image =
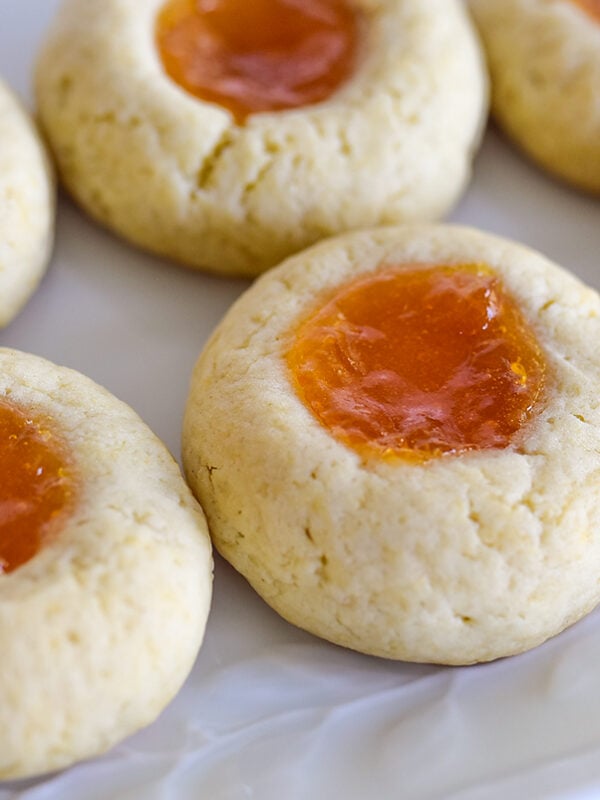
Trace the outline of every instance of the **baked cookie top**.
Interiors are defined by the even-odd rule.
[[[183,428],[183,462],[191,486],[203,504],[216,547],[281,615],[300,627],[353,649],[390,658],[457,664],[492,659],[532,648],[597,605],[600,547],[593,533],[599,521],[600,419],[598,406],[600,310],[598,294],[540,255],[514,243],[468,229],[442,226],[406,226],[355,233],[329,240],[294,257],[258,281],[231,309],[199,358],[193,376]]]
[[[487,81],[478,42],[462,4],[456,0],[317,0],[304,4],[267,0],[249,4],[234,0],[206,3],[118,0],[66,0],[39,59],[36,82],[40,116],[66,186],[91,214],[136,244],[189,265],[219,272],[257,275],[286,256],[327,235],[367,225],[440,217],[453,203],[465,185],[487,111]],[[237,43],[260,62],[242,86],[243,100],[275,83],[262,77],[261,47],[275,49],[266,53],[276,76],[286,77],[285,49],[270,42],[248,42],[241,34],[252,30],[269,40],[266,24],[250,25],[250,17],[283,6],[293,27],[301,13],[339,16],[349,31],[327,56],[328,36],[339,29],[325,24],[316,39],[298,43],[284,24],[273,31],[298,57],[287,85],[274,87],[274,106],[254,112],[211,99],[191,94],[191,80],[175,56],[192,47],[177,26],[178,14],[204,8],[210,24],[196,21],[203,36],[213,23],[220,39],[205,42],[209,56],[191,76],[205,87],[214,47],[238,64],[242,59],[227,49]],[[218,64],[211,79],[240,101],[230,74]],[[297,88],[294,69],[307,71],[308,67],[322,70]],[[322,93],[321,78],[339,70],[338,79]],[[228,13],[243,20],[229,32]],[[171,41],[175,55],[163,55],[163,42]],[[318,89],[303,106],[305,87]],[[289,104],[290,95],[301,97],[301,105]]]
[[[508,135],[543,168],[582,189],[596,194],[600,194],[600,105],[597,100],[600,83],[600,8],[596,0],[469,0],[469,5],[482,37],[486,49],[492,84],[492,112]]]
[[[55,193],[52,173],[41,141],[33,124],[17,99],[5,84],[0,80],[0,327],[8,324],[20,310],[38,285],[49,260],[54,234]]]
[[[84,376],[28,354],[0,348],[0,435],[3,445],[0,515],[0,643],[2,651],[0,726],[0,779],[22,777],[62,768],[76,761],[105,751],[129,734],[152,721],[175,694],[190,671],[202,639],[210,602],[212,578],[211,550],[204,516],[188,490],[172,457],[132,410]]]

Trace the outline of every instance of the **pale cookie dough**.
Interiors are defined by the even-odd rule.
[[[587,191],[600,194],[600,103],[598,99],[600,88],[600,22],[570,0],[468,0],[486,47],[492,83],[492,111],[499,123],[513,140],[546,170]]]
[[[0,326],[5,326],[16,316],[37,286],[47,266],[52,248],[54,228],[55,194],[53,177],[44,148],[32,123],[16,98],[4,83],[0,81]]]
[[[480,48],[460,0],[352,0],[364,17],[364,41],[355,75],[326,102],[292,111],[252,115],[241,127],[224,108],[193,98],[165,75],[154,42],[154,23],[163,0],[66,0],[39,59],[36,84],[40,117],[55,154],[63,181],[80,203],[97,219],[140,246],[193,266],[218,272],[254,276],[294,252],[330,234],[365,226],[441,217],[456,200],[470,176],[471,162],[487,111],[487,81]]]
[[[194,369],[183,429],[183,458],[188,480],[204,507],[215,546],[273,608],[289,621],[328,640],[367,653],[396,659],[457,664],[493,659],[532,648],[590,611],[600,600],[600,354],[600,297],[570,274],[523,246],[468,229],[442,226],[407,226],[347,234],[312,247],[261,278],[234,306],[216,330]],[[521,435],[519,446],[442,457],[422,463],[362,459],[320,425],[295,394],[284,358],[296,321],[306,315],[321,294],[381,266],[405,263],[444,264],[484,263],[496,271],[530,323],[547,355],[548,373],[545,401]]]
[[[28,354],[4,349],[0,351],[0,399],[48,416],[71,450],[80,482],[77,504],[61,533],[25,564],[0,576],[0,780],[55,770],[107,750],[122,738],[152,721],[177,692],[192,666],[203,636],[212,587],[212,559],[205,519],[168,452],[131,409],[84,376]]]

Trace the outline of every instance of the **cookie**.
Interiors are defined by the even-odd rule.
[[[0,82],[0,326],[5,326],[16,316],[36,288],[47,266],[51,252],[54,228],[55,194],[53,177],[44,148],[33,124],[17,99],[4,83]]]
[[[460,226],[405,226],[345,234],[292,257],[256,282],[229,311],[202,353],[193,373],[183,430],[183,454],[186,477],[205,509],[214,545],[272,607],[290,622],[330,641],[369,654],[411,661],[462,664],[508,656],[539,644],[590,611],[599,601],[600,543],[595,533],[600,523],[599,295],[544,257],[517,244]]]
[[[0,538],[0,644],[2,650],[0,724],[0,780],[52,771],[106,751],[124,737],[152,721],[177,692],[191,668],[202,639],[210,601],[212,577],[211,550],[203,514],[185,484],[172,457],[132,410],[82,375],[28,354],[0,349],[0,434],[3,444]]]
[[[492,84],[492,112],[501,126],[515,143],[543,168],[574,185],[591,193],[600,194],[600,107],[597,98],[600,81],[600,4],[595,0],[468,0],[486,48]]]
[[[290,254],[330,234],[363,226],[441,217],[453,204],[466,184],[487,109],[487,80],[479,43],[459,0],[309,0],[305,3],[276,0],[197,2],[186,0],[68,0],[63,5],[37,63],[36,91],[40,117],[66,187],[91,215],[137,245],[191,266],[228,274],[257,275]],[[187,51],[192,49],[201,66],[185,68]]]

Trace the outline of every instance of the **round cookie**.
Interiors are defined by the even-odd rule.
[[[185,472],[206,513],[214,544],[274,609],[291,622],[328,640],[363,652],[396,659],[456,664],[488,660],[523,651],[554,635],[592,609],[599,600],[600,543],[595,533],[600,523],[600,361],[596,344],[600,335],[600,300],[598,294],[539,254],[511,242],[468,229],[446,226],[406,226],[347,234],[322,243],[291,258],[256,282],[235,304],[215,332],[195,366],[184,422],[183,453]],[[512,436],[503,445],[459,447],[453,452],[385,452],[353,446],[317,416],[300,396],[290,359],[301,327],[319,309],[339,304],[339,289],[414,270],[423,274],[439,265],[453,275],[481,275],[499,283],[514,305],[513,320],[520,319],[529,353],[506,359],[502,369],[514,378],[514,392],[527,383],[536,359],[544,365],[544,377]],[[409,363],[425,363],[424,382],[433,351],[406,344],[395,351]],[[336,316],[350,325],[349,342],[379,340],[376,328],[354,328],[341,303]],[[368,383],[375,374],[342,342],[339,348],[354,371]],[[481,332],[497,317],[497,289],[491,288]],[[427,320],[445,341],[447,318],[431,319]],[[337,342],[331,328],[323,327],[320,340]],[[472,401],[467,394],[450,420]],[[337,355],[331,371],[346,369]],[[350,398],[360,410],[364,396]],[[489,431],[493,416],[480,429]]]
[[[600,4],[595,0],[468,0],[486,48],[492,83],[492,111],[501,126],[514,141],[543,168],[580,188],[596,194],[600,193],[600,106],[596,100],[600,83]]]
[[[0,81],[0,326],[5,326],[15,317],[37,286],[46,268],[52,248],[54,224],[55,195],[53,178],[43,146],[33,125],[16,98],[4,83]]]
[[[211,596],[212,560],[205,519],[169,453],[131,409],[82,375],[28,354],[0,349],[0,431],[3,439],[2,518],[0,522],[0,641],[2,652],[0,675],[0,781],[55,770],[104,751],[154,719],[180,688],[193,664],[203,636]],[[24,550],[37,529],[40,537],[29,553]]]
[[[487,111],[487,81],[478,41],[459,0],[343,0],[358,16],[360,39],[353,75],[328,98],[301,108],[251,114],[241,124],[226,107],[194,97],[166,75],[156,44],[156,22],[164,0],[66,0],[39,59],[36,83],[40,119],[55,154],[62,180],[79,202],[97,219],[139,246],[192,266],[227,274],[257,275],[286,256],[330,234],[364,226],[440,217],[454,203],[469,178],[472,158]]]

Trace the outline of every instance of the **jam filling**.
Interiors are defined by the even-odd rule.
[[[75,485],[71,462],[66,445],[56,434],[49,423],[13,406],[4,399],[0,401],[0,440],[2,447],[0,490],[0,572],[10,572],[30,560],[59,530],[72,505]]]
[[[286,356],[296,393],[317,419],[337,439],[364,456],[400,457],[420,461],[446,454],[507,447],[531,415],[544,387],[546,363],[536,336],[496,274],[484,265],[414,265],[385,268],[342,287],[292,331],[292,342]]]
[[[157,17],[156,38],[159,53],[166,72],[176,83],[196,97],[226,107],[240,124],[252,113],[290,109],[320,102],[331,96],[351,75],[355,62],[358,39],[358,18],[346,0],[168,0]]]
[[[600,0],[571,0],[585,11],[592,17],[599,21],[600,21]]]

